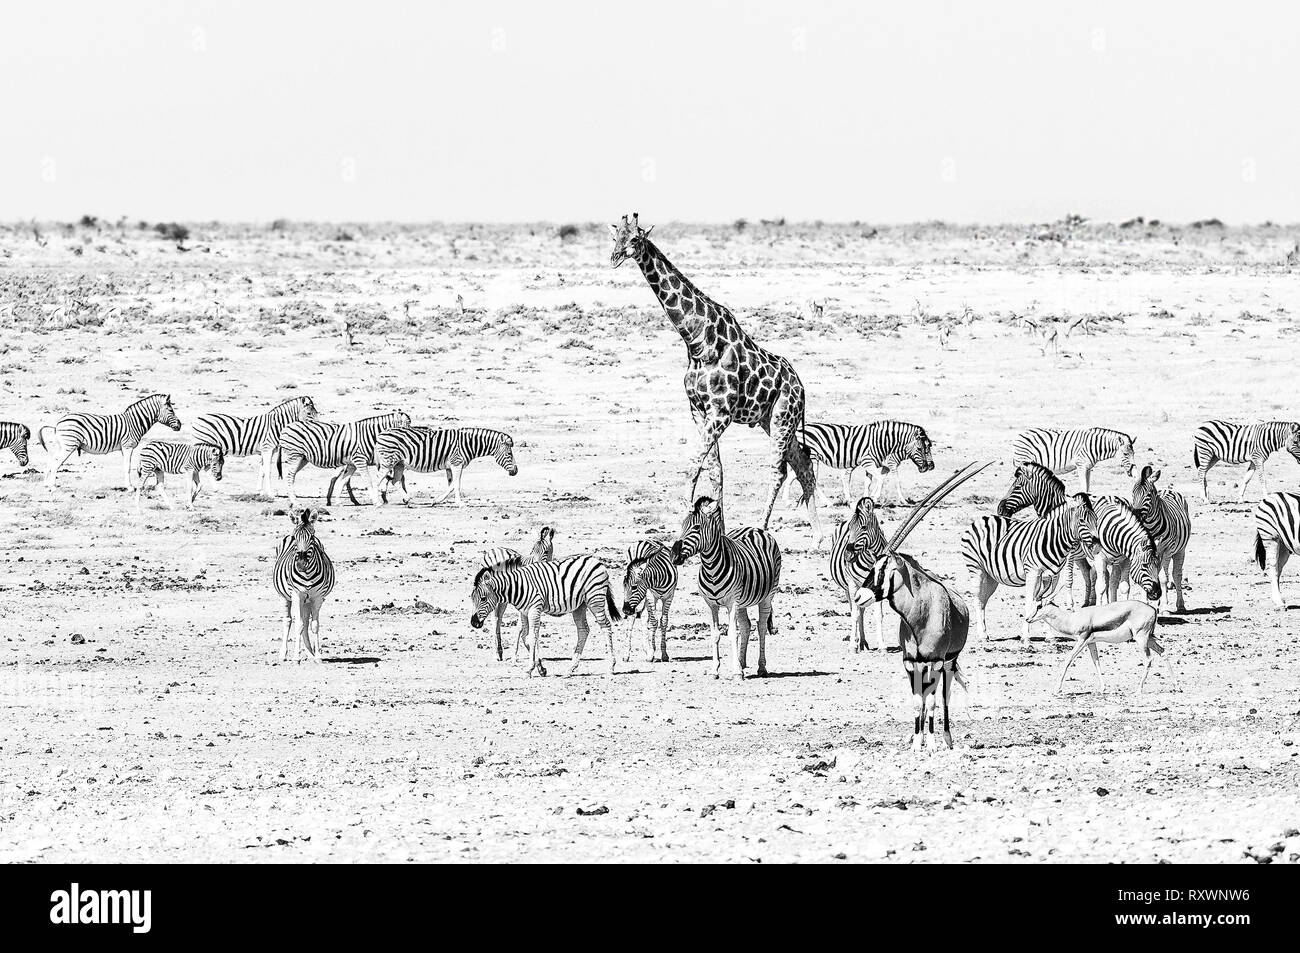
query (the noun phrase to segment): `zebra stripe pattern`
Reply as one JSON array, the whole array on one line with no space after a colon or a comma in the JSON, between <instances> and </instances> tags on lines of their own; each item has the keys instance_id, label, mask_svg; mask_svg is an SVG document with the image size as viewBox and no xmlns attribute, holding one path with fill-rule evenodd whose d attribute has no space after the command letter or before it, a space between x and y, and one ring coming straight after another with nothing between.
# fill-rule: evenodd
<instances>
[{"instance_id":1,"label":"zebra stripe pattern","mask_svg":"<svg viewBox=\"0 0 1300 953\"><path fill-rule=\"evenodd\" d=\"M175 507L165 489L165 475L191 474L188 505L192 507L200 488L200 475L204 470L211 472L215 481L221 481L224 462L224 453L220 447L204 443L192 445L177 442L153 441L142 448L138 457L137 472L139 479L136 491L136 511L141 512L143 496L151 479L170 509Z\"/></svg>"},{"instance_id":2,"label":"zebra stripe pattern","mask_svg":"<svg viewBox=\"0 0 1300 953\"><path fill-rule=\"evenodd\" d=\"M672 547L673 562L679 566L693 555L700 555L699 590L710 610L714 640L714 677L719 677L721 667L720 644L722 632L718 623L719 608L726 607L730 616L729 625L733 651L733 675L743 679L750 628L747 607L757 606L759 647L757 675L766 676L765 644L767 633L777 631L772 622L772 601L779 584L782 561L780 548L774 535L766 530L748 527L724 533L721 510L717 501L701 496L683 521L682 534Z\"/></svg>"},{"instance_id":3,"label":"zebra stripe pattern","mask_svg":"<svg viewBox=\"0 0 1300 953\"><path fill-rule=\"evenodd\" d=\"M262 463L257 490L271 493L270 478L270 460L284 428L292 422L317 419L317 409L311 397L301 396L286 400L260 415L249 417L242 417L218 413L202 415L196 419L193 427L196 442L209 444L220 447L226 457L262 456Z\"/></svg>"},{"instance_id":4,"label":"zebra stripe pattern","mask_svg":"<svg viewBox=\"0 0 1300 953\"><path fill-rule=\"evenodd\" d=\"M526 640L531 629L531 663L528 674L547 674L539 656L541 616L571 613L577 630L577 641L569 674L577 670L589 632L586 615L589 611L606 636L610 653L610 672L615 670L615 653L612 623L620 618L613 596L608 572L599 560L589 555L577 555L557 561L545 561L497 571L487 568L481 569L475 579L472 597L474 608L470 621L473 628L481 628L492 613L502 604L514 606L521 614Z\"/></svg>"},{"instance_id":5,"label":"zebra stripe pattern","mask_svg":"<svg viewBox=\"0 0 1300 953\"><path fill-rule=\"evenodd\" d=\"M381 435L375 450L375 458L379 468L381 499L387 503L387 493L398 483L409 500L405 484L405 471L426 472L445 470L447 479L447 491L436 503L443 503L453 492L453 467L457 470L454 487L456 504L463 504L461 485L465 468L475 459L491 457L512 477L519 472L513 456L513 439L504 432L483 428L438 429L423 427L402 427L392 429Z\"/></svg>"},{"instance_id":6,"label":"zebra stripe pattern","mask_svg":"<svg viewBox=\"0 0 1300 953\"><path fill-rule=\"evenodd\" d=\"M1278 610L1284 610L1286 606L1280 591L1280 576L1290 556L1300 552L1300 493L1273 492L1264 497L1255 507L1253 513L1255 528L1255 556L1257 563L1271 584L1273 601ZM1267 571L1267 548L1272 548L1274 555L1272 574Z\"/></svg>"},{"instance_id":7,"label":"zebra stripe pattern","mask_svg":"<svg viewBox=\"0 0 1300 953\"><path fill-rule=\"evenodd\" d=\"M25 467L29 464L28 442L31 436L30 429L25 425L13 422L0 422L0 448L6 448L12 451L20 466Z\"/></svg>"},{"instance_id":8,"label":"zebra stripe pattern","mask_svg":"<svg viewBox=\"0 0 1300 953\"><path fill-rule=\"evenodd\" d=\"M1116 602L1120 575L1128 568L1131 582L1140 585L1148 600L1157 601L1162 598L1155 544L1138 515L1127 500L1112 496L1092 497L1087 494L1077 494L1075 498L1079 515L1080 536L1084 544L1092 550L1098 602Z\"/></svg>"},{"instance_id":9,"label":"zebra stripe pattern","mask_svg":"<svg viewBox=\"0 0 1300 953\"><path fill-rule=\"evenodd\" d=\"M277 451L277 470L286 479L290 507L297 505L294 487L297 474L308 464L322 468L339 468L327 488L326 505L330 504L335 485L341 477L349 497L355 506L357 501L351 487L351 477L359 470L365 471L369 480L373 500L378 498L374 474L370 467L380 434L394 427L410 427L410 418L405 412L395 411L344 424L336 424L315 420L299 421L283 427Z\"/></svg>"},{"instance_id":10,"label":"zebra stripe pattern","mask_svg":"<svg viewBox=\"0 0 1300 953\"><path fill-rule=\"evenodd\" d=\"M1248 425L1242 425L1220 420L1212 420L1201 424L1194 435L1193 462L1202 483L1203 500L1208 502L1207 473L1217 463L1248 464L1246 476L1241 486L1238 502L1242 502L1248 485L1257 472L1264 483L1263 468L1268 456L1284 448L1300 463L1300 422L1277 421Z\"/></svg>"},{"instance_id":11,"label":"zebra stripe pattern","mask_svg":"<svg viewBox=\"0 0 1300 953\"><path fill-rule=\"evenodd\" d=\"M42 447L52 450L45 481L46 487L52 487L58 469L74 453L105 454L114 451L122 452L125 487L132 488L131 458L133 451L155 422L179 431L181 423L173 408L170 395L154 394L133 403L120 413L107 415L76 413L65 416L53 427L42 427L37 436ZM45 432L52 431L52 445L46 443Z\"/></svg>"},{"instance_id":12,"label":"zebra stripe pattern","mask_svg":"<svg viewBox=\"0 0 1300 953\"><path fill-rule=\"evenodd\" d=\"M1132 493L1131 504L1155 544L1157 561L1166 595L1172 588L1176 595L1175 609L1179 612L1185 611L1183 591L1183 565L1191 533L1191 523L1188 502L1182 494L1170 489L1161 489L1155 484L1162 472L1147 465L1143 469Z\"/></svg>"},{"instance_id":13,"label":"zebra stripe pattern","mask_svg":"<svg viewBox=\"0 0 1300 953\"><path fill-rule=\"evenodd\" d=\"M627 565L623 581L624 591L623 615L632 618L628 638L628 649L625 661L631 661L636 621L640 612L645 609L648 634L647 662L669 662L666 639L669 611L678 583L678 571L668 548L657 542L642 539L628 548L626 553Z\"/></svg>"},{"instance_id":14,"label":"zebra stripe pattern","mask_svg":"<svg viewBox=\"0 0 1300 953\"><path fill-rule=\"evenodd\" d=\"M1080 543L1080 528L1073 503L1065 503L1041 517L1029 519L1011 519L1004 516L984 516L972 522L963 535L961 542L962 557L971 577L977 581L976 615L979 638L987 638L985 615L987 603L998 586L1026 587L1026 610L1023 618L1027 619L1035 600L1035 594L1044 574L1057 575ZM1029 624L1022 621L1022 642L1028 642Z\"/></svg>"},{"instance_id":15,"label":"zebra stripe pattern","mask_svg":"<svg viewBox=\"0 0 1300 953\"><path fill-rule=\"evenodd\" d=\"M1082 491L1089 492L1091 469L1101 462L1117 458L1120 467L1129 476L1133 474L1134 442L1130 435L1104 428L1094 427L1089 429L1066 430L1041 428L1028 430L1020 434L1013 444L1012 463L1035 462L1057 473L1080 470Z\"/></svg>"},{"instance_id":16,"label":"zebra stripe pattern","mask_svg":"<svg viewBox=\"0 0 1300 953\"><path fill-rule=\"evenodd\" d=\"M843 471L845 500L850 498L852 474L857 467L866 467L869 478L868 493L883 491L884 478L891 472L897 477L902 461L911 460L921 474L934 468L931 440L923 428L914 424L892 420L883 420L864 425L821 423L806 424L801 432L801 442L815 463ZM897 488L901 500L901 484Z\"/></svg>"},{"instance_id":17,"label":"zebra stripe pattern","mask_svg":"<svg viewBox=\"0 0 1300 953\"><path fill-rule=\"evenodd\" d=\"M858 501L850 518L839 525L832 537L829 566L831 576L836 585L844 591L850 605L851 617L850 641L855 653L869 648L865 635L865 606L859 606L855 598L859 590L863 589L877 558L884 553L886 541L875 513L874 501L869 497L862 497ZM875 601L878 651L884 652L885 648L883 637L883 603Z\"/></svg>"},{"instance_id":18,"label":"zebra stripe pattern","mask_svg":"<svg viewBox=\"0 0 1300 953\"><path fill-rule=\"evenodd\" d=\"M283 664L287 659L287 640L293 621L293 606L297 602L300 627L295 643L294 662L299 663L302 649L305 644L311 659L320 662L321 643L319 613L321 605L334 588L335 576L333 564L315 533L315 514L310 508L289 514L294 530L284 537L279 546L272 574L272 585L285 604L284 628L282 633L280 659Z\"/></svg>"}]
</instances>

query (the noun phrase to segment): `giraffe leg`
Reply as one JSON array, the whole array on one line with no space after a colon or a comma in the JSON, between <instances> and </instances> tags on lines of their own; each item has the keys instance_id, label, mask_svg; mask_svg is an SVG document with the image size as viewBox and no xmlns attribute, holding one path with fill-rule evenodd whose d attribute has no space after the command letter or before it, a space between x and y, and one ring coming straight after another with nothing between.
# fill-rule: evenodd
<instances>
[{"instance_id":1,"label":"giraffe leg","mask_svg":"<svg viewBox=\"0 0 1300 953\"><path fill-rule=\"evenodd\" d=\"M694 505L699 477L707 466L714 499L718 502L720 510L725 513L723 497L723 473L718 442L731 421L729 416L707 416L703 412L692 409L692 416L700 436L701 447L691 472L692 480L688 505Z\"/></svg>"}]
</instances>

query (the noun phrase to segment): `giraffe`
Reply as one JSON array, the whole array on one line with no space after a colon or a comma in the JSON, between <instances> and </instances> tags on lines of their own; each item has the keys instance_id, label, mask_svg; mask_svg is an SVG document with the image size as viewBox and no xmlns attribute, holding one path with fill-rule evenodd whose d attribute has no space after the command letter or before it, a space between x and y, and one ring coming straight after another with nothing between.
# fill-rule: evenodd
<instances>
[{"instance_id":1,"label":"giraffe","mask_svg":"<svg viewBox=\"0 0 1300 953\"><path fill-rule=\"evenodd\" d=\"M626 260L635 260L674 327L686 343L688 360L684 383L692 417L701 438L690 493L693 498L696 484L707 464L715 500L722 501L723 477L718 441L731 422L762 427L771 439L772 487L762 526L766 529L789 466L793 468L802 490L801 503L809 504L809 517L815 533L820 535L815 507L811 502L816 483L811 459L798 438L804 423L804 386L790 361L760 347L740 325L730 310L701 293L649 239L650 229L640 228L638 213L633 213L631 222L625 214L620 224L610 226L615 241L610 264L617 268Z\"/></svg>"}]
</instances>

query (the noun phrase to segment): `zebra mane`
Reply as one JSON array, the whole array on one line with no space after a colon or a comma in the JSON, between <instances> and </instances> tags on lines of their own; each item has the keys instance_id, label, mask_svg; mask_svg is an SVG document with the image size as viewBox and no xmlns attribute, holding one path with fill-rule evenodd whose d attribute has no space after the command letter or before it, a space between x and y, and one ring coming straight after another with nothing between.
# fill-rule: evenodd
<instances>
[{"instance_id":1,"label":"zebra mane","mask_svg":"<svg viewBox=\"0 0 1300 953\"><path fill-rule=\"evenodd\" d=\"M1099 427L1092 428L1092 430L1118 442L1133 442L1133 438L1129 435L1123 432L1109 428Z\"/></svg>"},{"instance_id":2,"label":"zebra mane","mask_svg":"<svg viewBox=\"0 0 1300 953\"><path fill-rule=\"evenodd\" d=\"M159 393L154 393L139 399L128 405L128 410L144 405L152 401L159 400L165 402L170 401L170 396Z\"/></svg>"},{"instance_id":3,"label":"zebra mane","mask_svg":"<svg viewBox=\"0 0 1300 953\"><path fill-rule=\"evenodd\" d=\"M484 566L478 570L473 581L473 588L477 590L484 576L490 575L494 575L494 569L488 566ZM514 560L510 560L503 568L510 569L517 568L517 564L514 564Z\"/></svg>"}]
</instances>

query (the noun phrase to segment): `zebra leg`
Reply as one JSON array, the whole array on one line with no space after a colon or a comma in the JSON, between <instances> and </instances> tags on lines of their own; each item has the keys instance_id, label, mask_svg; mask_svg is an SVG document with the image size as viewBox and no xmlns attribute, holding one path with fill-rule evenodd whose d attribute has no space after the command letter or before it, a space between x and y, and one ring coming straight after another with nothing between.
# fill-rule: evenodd
<instances>
[{"instance_id":1,"label":"zebra leg","mask_svg":"<svg viewBox=\"0 0 1300 953\"><path fill-rule=\"evenodd\" d=\"M1239 494L1238 503L1243 503L1247 487L1254 477L1258 469L1262 468L1262 461L1257 461L1252 458L1248 463L1246 474L1245 478L1241 485Z\"/></svg>"},{"instance_id":2,"label":"zebra leg","mask_svg":"<svg viewBox=\"0 0 1300 953\"><path fill-rule=\"evenodd\" d=\"M168 494L165 484L165 474L160 470L156 472L155 481L155 486L158 490L163 500L169 509L175 509L175 505Z\"/></svg>"},{"instance_id":3,"label":"zebra leg","mask_svg":"<svg viewBox=\"0 0 1300 953\"><path fill-rule=\"evenodd\" d=\"M524 636L526 643L531 637L531 658L532 662L529 672L530 676L535 673L542 676L546 676L546 671L539 656L541 636L541 612L539 607L529 610L526 616L521 612L521 624L525 626Z\"/></svg>"},{"instance_id":4,"label":"zebra leg","mask_svg":"<svg viewBox=\"0 0 1300 953\"><path fill-rule=\"evenodd\" d=\"M865 607L859 606L856 599L858 589L850 579L847 588L847 592L851 618L850 631L850 642L852 651L856 654L862 651L866 646L864 629L865 625Z\"/></svg>"},{"instance_id":5,"label":"zebra leg","mask_svg":"<svg viewBox=\"0 0 1300 953\"><path fill-rule=\"evenodd\" d=\"M720 653L720 642L722 634L719 624L719 603L707 603L710 613L711 619L710 623L714 646L714 668L713 677L716 679L720 677L721 658Z\"/></svg>"},{"instance_id":6,"label":"zebra leg","mask_svg":"<svg viewBox=\"0 0 1300 953\"><path fill-rule=\"evenodd\" d=\"M1285 603L1280 590L1280 576L1291 554L1285 547L1281 540L1275 542L1275 556L1271 581L1273 594L1272 595L1273 601L1278 609L1285 609Z\"/></svg>"},{"instance_id":7,"label":"zebra leg","mask_svg":"<svg viewBox=\"0 0 1300 953\"><path fill-rule=\"evenodd\" d=\"M630 663L634 649L636 624L638 620L641 620L644 613L649 612L650 597L648 593L640 611L632 613L629 621L627 646L624 661Z\"/></svg>"},{"instance_id":8,"label":"zebra leg","mask_svg":"<svg viewBox=\"0 0 1300 953\"><path fill-rule=\"evenodd\" d=\"M1036 593L1043 571L1037 567L1029 567L1025 582L1025 610L1022 622L1022 630L1021 639L1022 645L1028 646L1030 638L1030 625L1028 621L1033 612L1036 602Z\"/></svg>"},{"instance_id":9,"label":"zebra leg","mask_svg":"<svg viewBox=\"0 0 1300 953\"><path fill-rule=\"evenodd\" d=\"M572 663L566 675L571 676L576 672L589 634L589 628L586 616L586 606L580 606L571 613L577 633L577 638Z\"/></svg>"},{"instance_id":10,"label":"zebra leg","mask_svg":"<svg viewBox=\"0 0 1300 953\"><path fill-rule=\"evenodd\" d=\"M977 638L982 643L987 641L986 612L987 603L998 586L998 581L981 568L977 594L975 601L976 608Z\"/></svg>"},{"instance_id":11,"label":"zebra leg","mask_svg":"<svg viewBox=\"0 0 1300 953\"><path fill-rule=\"evenodd\" d=\"M75 449L68 449L60 443L57 448L52 447L49 459L49 466L46 474L45 483L45 488L53 488L55 481L55 476L59 468L65 464L75 451ZM61 452L63 457L58 457Z\"/></svg>"},{"instance_id":12,"label":"zebra leg","mask_svg":"<svg viewBox=\"0 0 1300 953\"><path fill-rule=\"evenodd\" d=\"M494 611L495 621L495 651L498 662L503 661L503 645L501 633L501 628L504 611L504 604L499 603ZM516 645L516 660L518 652L518 642Z\"/></svg>"},{"instance_id":13,"label":"zebra leg","mask_svg":"<svg viewBox=\"0 0 1300 953\"><path fill-rule=\"evenodd\" d=\"M282 633L280 649L280 661L283 665L287 660L288 646L288 637L293 624L292 609L292 600L288 598L284 599L285 607L284 625Z\"/></svg>"},{"instance_id":14,"label":"zebra leg","mask_svg":"<svg viewBox=\"0 0 1300 953\"><path fill-rule=\"evenodd\" d=\"M147 477L142 476L141 480L136 489L136 511L138 515L142 514L142 498L146 488Z\"/></svg>"},{"instance_id":15,"label":"zebra leg","mask_svg":"<svg viewBox=\"0 0 1300 953\"><path fill-rule=\"evenodd\" d=\"M447 488L445 493L440 498L435 501L435 505L444 503L452 494L454 490L453 483L453 476L451 468L447 467L444 472L445 472L447 483Z\"/></svg>"},{"instance_id":16,"label":"zebra leg","mask_svg":"<svg viewBox=\"0 0 1300 953\"><path fill-rule=\"evenodd\" d=\"M1090 463L1080 462L1077 465L1080 472L1082 491L1086 493L1090 492L1090 476L1092 467Z\"/></svg>"},{"instance_id":17,"label":"zebra leg","mask_svg":"<svg viewBox=\"0 0 1300 953\"><path fill-rule=\"evenodd\" d=\"M309 597L310 616L312 631L313 654L316 661L321 662L322 643L320 631L320 610L323 603L323 596L313 595Z\"/></svg>"},{"instance_id":18,"label":"zebra leg","mask_svg":"<svg viewBox=\"0 0 1300 953\"><path fill-rule=\"evenodd\" d=\"M308 610L305 593L298 593L296 599L299 611L298 616L299 628L294 646L294 662L295 666L301 663L301 651L303 644L308 638Z\"/></svg>"},{"instance_id":19,"label":"zebra leg","mask_svg":"<svg viewBox=\"0 0 1300 953\"><path fill-rule=\"evenodd\" d=\"M271 464L272 450L269 448L263 448L259 453L260 464L259 477L257 487L257 491L259 494L264 492L268 495L272 495L270 474L271 472Z\"/></svg>"},{"instance_id":20,"label":"zebra leg","mask_svg":"<svg viewBox=\"0 0 1300 953\"><path fill-rule=\"evenodd\" d=\"M1176 597L1175 611L1181 613L1186 611L1183 590L1183 568L1185 556L1185 550L1173 554L1171 561L1172 569L1171 575Z\"/></svg>"},{"instance_id":21,"label":"zebra leg","mask_svg":"<svg viewBox=\"0 0 1300 953\"><path fill-rule=\"evenodd\" d=\"M770 599L760 602L757 611L757 625L759 644L759 654L757 670L757 677L766 677L768 673L766 665L765 648L766 638L771 630L772 605Z\"/></svg>"},{"instance_id":22,"label":"zebra leg","mask_svg":"<svg viewBox=\"0 0 1300 953\"><path fill-rule=\"evenodd\" d=\"M1208 490L1208 471L1214 465L1214 461L1210 461L1205 464L1198 467L1198 473L1202 486L1202 492L1203 502L1209 503Z\"/></svg>"},{"instance_id":23,"label":"zebra leg","mask_svg":"<svg viewBox=\"0 0 1300 953\"><path fill-rule=\"evenodd\" d=\"M672 591L660 596L659 601L659 607L660 613L658 662L669 662L666 638L668 626L669 611L673 595Z\"/></svg>"},{"instance_id":24,"label":"zebra leg","mask_svg":"<svg viewBox=\"0 0 1300 953\"><path fill-rule=\"evenodd\" d=\"M296 478L298 474L306 465L306 458L299 456L295 456L290 459L287 471L283 474L286 485L288 504L291 509L297 508L295 489ZM281 464L283 470L284 462L282 457Z\"/></svg>"},{"instance_id":25,"label":"zebra leg","mask_svg":"<svg viewBox=\"0 0 1300 953\"><path fill-rule=\"evenodd\" d=\"M462 491L463 472L464 474L467 465L461 465L457 470L456 478L455 497L455 501L458 506L464 506Z\"/></svg>"},{"instance_id":26,"label":"zebra leg","mask_svg":"<svg viewBox=\"0 0 1300 953\"><path fill-rule=\"evenodd\" d=\"M130 469L133 447L123 446L121 452L123 461L124 481L124 487L128 490L134 487L134 483Z\"/></svg>"},{"instance_id":27,"label":"zebra leg","mask_svg":"<svg viewBox=\"0 0 1300 953\"><path fill-rule=\"evenodd\" d=\"M616 673L616 651L614 631L611 620L606 609L607 604L612 603L612 591L607 590L607 594L600 595L589 610L597 625L603 632L606 637L609 653L609 671L611 675Z\"/></svg>"},{"instance_id":28,"label":"zebra leg","mask_svg":"<svg viewBox=\"0 0 1300 953\"><path fill-rule=\"evenodd\" d=\"M197 497L200 489L200 485L201 471L195 469L192 473L192 480L189 492L188 508L193 509Z\"/></svg>"},{"instance_id":29,"label":"zebra leg","mask_svg":"<svg viewBox=\"0 0 1300 953\"><path fill-rule=\"evenodd\" d=\"M843 500L846 505L852 505L851 493L852 481L852 475L855 468L851 466L842 472L843 482Z\"/></svg>"},{"instance_id":30,"label":"zebra leg","mask_svg":"<svg viewBox=\"0 0 1300 953\"><path fill-rule=\"evenodd\" d=\"M750 622L746 609L734 602L730 611L729 629L731 638L733 655L733 667L732 676L743 679L746 663L747 647L750 634Z\"/></svg>"}]
</instances>

